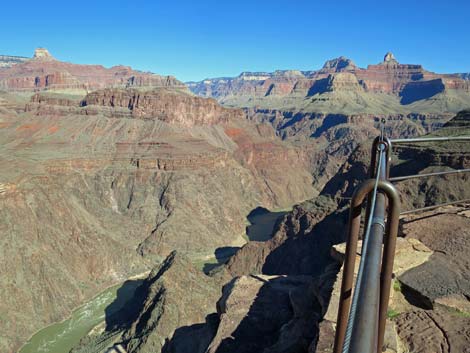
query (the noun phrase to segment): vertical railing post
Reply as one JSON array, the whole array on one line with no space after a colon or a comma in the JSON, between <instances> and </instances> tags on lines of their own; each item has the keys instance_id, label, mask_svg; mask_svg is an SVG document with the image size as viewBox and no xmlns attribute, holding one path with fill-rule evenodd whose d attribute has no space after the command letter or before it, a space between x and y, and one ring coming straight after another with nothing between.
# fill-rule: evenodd
<instances>
[{"instance_id":1,"label":"vertical railing post","mask_svg":"<svg viewBox=\"0 0 470 353\"><path fill-rule=\"evenodd\" d=\"M348 229L348 237L346 243L345 262L344 260L342 282L340 294L335 338L334 349L333 353L341 353L343 347L346 331L352 295L352 288L354 276L354 271L361 219L362 204L365 198L373 189L373 180L369 180L356 189L352 197L350 209Z\"/></svg>"},{"instance_id":2,"label":"vertical railing post","mask_svg":"<svg viewBox=\"0 0 470 353\"><path fill-rule=\"evenodd\" d=\"M379 180L371 179L364 182L355 190L351 203L347 242L339 304L334 349L334 353L342 353L345 339L348 339L348 353L366 353L381 352L390 290L396 239L398 229L399 203L398 193L392 184L387 181L389 174L391 151L391 145L390 140L377 138L373 143L370 176ZM360 283L356 283L359 291L355 300L357 306L351 310L351 303L354 271L361 216L361 208L365 198L373 191L377 187L375 207L371 209L371 196L369 199L366 215L372 214L369 237L364 240L362 254L364 262L360 279ZM377 153L380 149L380 168L375 174L377 162ZM385 216L388 198L389 204L387 228L385 226ZM355 310L354 317L350 318L352 310ZM384 243L384 249L382 257L382 243ZM388 234L384 242L384 233ZM363 251L367 247L367 254Z\"/></svg>"}]
</instances>

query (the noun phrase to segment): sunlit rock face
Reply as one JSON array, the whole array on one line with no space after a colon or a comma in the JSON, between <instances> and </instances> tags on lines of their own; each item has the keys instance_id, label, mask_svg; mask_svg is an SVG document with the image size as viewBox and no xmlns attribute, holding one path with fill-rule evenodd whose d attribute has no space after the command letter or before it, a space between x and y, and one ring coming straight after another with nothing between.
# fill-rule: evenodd
<instances>
[{"instance_id":1,"label":"sunlit rock face","mask_svg":"<svg viewBox=\"0 0 470 353\"><path fill-rule=\"evenodd\" d=\"M34 60L52 60L54 59L47 49L45 48L36 48L33 57Z\"/></svg>"}]
</instances>

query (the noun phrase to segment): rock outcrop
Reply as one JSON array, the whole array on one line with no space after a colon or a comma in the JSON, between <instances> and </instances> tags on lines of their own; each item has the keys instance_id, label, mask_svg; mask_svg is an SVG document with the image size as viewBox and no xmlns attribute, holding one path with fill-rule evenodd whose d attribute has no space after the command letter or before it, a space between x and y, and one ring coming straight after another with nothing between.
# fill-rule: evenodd
<instances>
[{"instance_id":1,"label":"rock outcrop","mask_svg":"<svg viewBox=\"0 0 470 353\"><path fill-rule=\"evenodd\" d=\"M446 298L454 297L466 298L470 297L470 261L467 256L470 249L470 218L457 214L442 214L434 216L434 213L405 218L402 226L403 232L406 237L418 239L435 252L432 257L424 264L406 272L400 276L399 280L409 293L420 293L416 296L410 300L416 300L415 305L428 309L432 308L437 301L442 303L446 302ZM429 215L435 217L425 217ZM464 303L468 300L464 299Z\"/></svg>"},{"instance_id":2,"label":"rock outcrop","mask_svg":"<svg viewBox=\"0 0 470 353\"><path fill-rule=\"evenodd\" d=\"M87 95L82 102L82 106L90 106L107 107L112 108L111 114L122 115L122 109L127 110L133 118L144 119L156 119L170 123L175 123L186 126L199 125L212 125L218 123L226 123L232 120L240 120L244 118L242 111L221 107L214 99L205 99L178 92L174 92L166 90L142 91L130 89L124 90L108 89L93 92Z\"/></svg>"},{"instance_id":3,"label":"rock outcrop","mask_svg":"<svg viewBox=\"0 0 470 353\"><path fill-rule=\"evenodd\" d=\"M384 57L384 64L398 64L398 62L395 57L393 53L389 52L387 52L387 53Z\"/></svg>"},{"instance_id":4,"label":"rock outcrop","mask_svg":"<svg viewBox=\"0 0 470 353\"><path fill-rule=\"evenodd\" d=\"M203 327L209 315L215 312L214 304L219 296L219 288L214 280L204 275L200 270L193 267L188 260L180 257L174 251L164 262L152 271L142 288L144 300L141 307L137 309L137 317L132 320L128 329L123 332L122 338L128 353L140 353L160 351L177 352L203 352L213 334L209 327Z\"/></svg>"},{"instance_id":5,"label":"rock outcrop","mask_svg":"<svg viewBox=\"0 0 470 353\"><path fill-rule=\"evenodd\" d=\"M54 59L47 49L43 48L36 48L33 56L33 60L54 60Z\"/></svg>"},{"instance_id":6,"label":"rock outcrop","mask_svg":"<svg viewBox=\"0 0 470 353\"><path fill-rule=\"evenodd\" d=\"M321 70L322 73L340 72L345 71L352 71L356 69L357 69L357 67L354 62L350 59L343 56L330 60L326 61Z\"/></svg>"},{"instance_id":7,"label":"rock outcrop","mask_svg":"<svg viewBox=\"0 0 470 353\"><path fill-rule=\"evenodd\" d=\"M350 73L339 73L334 75L330 75L328 78L326 87L328 91L332 92L335 91L339 91L343 90L351 92L358 91L363 91L363 87L362 87L354 74Z\"/></svg>"}]
</instances>

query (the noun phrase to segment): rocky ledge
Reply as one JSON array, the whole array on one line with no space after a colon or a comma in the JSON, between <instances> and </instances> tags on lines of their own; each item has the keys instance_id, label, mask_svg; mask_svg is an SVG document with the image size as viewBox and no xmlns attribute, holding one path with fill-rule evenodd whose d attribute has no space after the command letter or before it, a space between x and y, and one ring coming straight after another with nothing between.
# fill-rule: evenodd
<instances>
[{"instance_id":1,"label":"rocky ledge","mask_svg":"<svg viewBox=\"0 0 470 353\"><path fill-rule=\"evenodd\" d=\"M84 107L92 106L109 107L116 111L122 108L129 111L132 117L143 119L158 119L166 122L177 123L188 126L193 125L204 125L226 122L232 119L241 119L244 113L240 110L221 107L214 99L206 99L179 92L168 90L141 91L132 89L123 90L111 89L106 89L93 92L87 95L82 103Z\"/></svg>"}]
</instances>

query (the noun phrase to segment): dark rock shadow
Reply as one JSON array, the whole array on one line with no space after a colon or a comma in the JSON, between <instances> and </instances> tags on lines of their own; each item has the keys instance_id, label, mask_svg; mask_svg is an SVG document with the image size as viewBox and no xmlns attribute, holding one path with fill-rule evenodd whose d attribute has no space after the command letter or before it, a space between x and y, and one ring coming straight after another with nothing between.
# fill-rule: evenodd
<instances>
[{"instance_id":1,"label":"dark rock shadow","mask_svg":"<svg viewBox=\"0 0 470 353\"><path fill-rule=\"evenodd\" d=\"M328 87L328 78L323 78L325 79L320 79L315 81L315 82L310 88L307 94L307 98L308 97L312 96L318 93L320 94L326 92Z\"/></svg>"},{"instance_id":2,"label":"dark rock shadow","mask_svg":"<svg viewBox=\"0 0 470 353\"><path fill-rule=\"evenodd\" d=\"M424 169L431 165L432 161L432 153L425 151L425 153L418 150L410 149L408 150L400 151L398 157L405 161L399 164L392 163L390 174L392 176L401 176L406 175L417 174Z\"/></svg>"},{"instance_id":3,"label":"dark rock shadow","mask_svg":"<svg viewBox=\"0 0 470 353\"><path fill-rule=\"evenodd\" d=\"M403 295L407 301L408 302L414 306L427 310L432 310L433 308L433 304L431 299L422 294L418 291L401 282L400 283L400 288Z\"/></svg>"},{"instance_id":4,"label":"dark rock shadow","mask_svg":"<svg viewBox=\"0 0 470 353\"><path fill-rule=\"evenodd\" d=\"M222 342L214 342L217 346L216 353L257 353L269 348L276 352L290 352L307 353L308 349L318 336L318 326L323 314L323 308L313 293L313 279L305 276L295 276L291 278L282 277L266 280L256 276L252 276L263 283L252 303L247 314L239 323L229 337L222 337ZM218 314L214 313L206 316L206 322L178 328L171 339L166 341L161 353L205 353L216 335L220 323ZM234 279L224 287L224 292L230 292L236 279ZM218 307L224 306L224 295L219 302ZM230 333L223 330L227 329L224 325L220 334L225 335Z\"/></svg>"},{"instance_id":5,"label":"dark rock shadow","mask_svg":"<svg viewBox=\"0 0 470 353\"><path fill-rule=\"evenodd\" d=\"M135 318L145 299L144 290L142 285L144 282L143 278L138 280L128 280L118 289L116 299L106 307L105 312L106 331L111 331L117 329L128 328L131 321Z\"/></svg>"},{"instance_id":6,"label":"dark rock shadow","mask_svg":"<svg viewBox=\"0 0 470 353\"><path fill-rule=\"evenodd\" d=\"M215 250L214 255L215 257L217 262L213 262L205 263L203 267L203 271L205 274L209 274L215 269L220 266L224 264L229 260L231 256L235 254L239 247L232 247L229 246L225 247L220 247Z\"/></svg>"},{"instance_id":7,"label":"dark rock shadow","mask_svg":"<svg viewBox=\"0 0 470 353\"><path fill-rule=\"evenodd\" d=\"M424 81L416 82L411 82L405 85L403 89L400 94L401 99L400 103L405 105L410 104L416 101L429 98L437 94L445 91L445 86L441 79L437 79L435 80Z\"/></svg>"},{"instance_id":8,"label":"dark rock shadow","mask_svg":"<svg viewBox=\"0 0 470 353\"><path fill-rule=\"evenodd\" d=\"M272 212L265 208L261 207L254 208L246 217L250 224L246 228L246 234L250 242L251 241L260 241L258 242L266 241L272 238L280 223L282 222L283 218L288 212L284 211ZM215 254L216 262L209 262L204 264L203 271L205 274L210 275L217 271L223 265L228 262L233 255L241 248L238 247L223 247L216 249Z\"/></svg>"},{"instance_id":9,"label":"dark rock shadow","mask_svg":"<svg viewBox=\"0 0 470 353\"><path fill-rule=\"evenodd\" d=\"M216 333L219 322L218 314L214 313L206 316L205 322L181 327L176 329L171 339L167 340L161 350L162 353L201 353L205 352Z\"/></svg>"},{"instance_id":10,"label":"dark rock shadow","mask_svg":"<svg viewBox=\"0 0 470 353\"><path fill-rule=\"evenodd\" d=\"M331 257L331 247L346 240L347 225L349 210L345 210L331 214L317 224L306 234L298 234L293 231L294 227L286 227L293 233L287 234L287 238L283 243L269 254L266 259L262 269L263 274L273 275L277 274L294 275L310 275L317 276L324 272L327 267L335 264L336 260Z\"/></svg>"},{"instance_id":11,"label":"dark rock shadow","mask_svg":"<svg viewBox=\"0 0 470 353\"><path fill-rule=\"evenodd\" d=\"M317 138L321 136L321 134L325 132L331 128L338 125L346 123L348 119L347 116L339 114L328 114L324 119L321 126L317 129L315 131L311 136L312 137Z\"/></svg>"},{"instance_id":12,"label":"dark rock shadow","mask_svg":"<svg viewBox=\"0 0 470 353\"><path fill-rule=\"evenodd\" d=\"M286 114L285 117L285 119L289 119L283 125L279 127L279 130L283 130L291 126L292 126L298 122L302 121L302 119L304 119L305 114L300 112L298 113L297 113L292 116Z\"/></svg>"}]
</instances>

